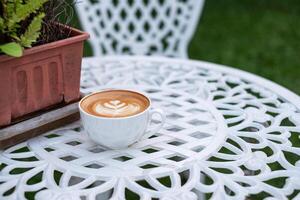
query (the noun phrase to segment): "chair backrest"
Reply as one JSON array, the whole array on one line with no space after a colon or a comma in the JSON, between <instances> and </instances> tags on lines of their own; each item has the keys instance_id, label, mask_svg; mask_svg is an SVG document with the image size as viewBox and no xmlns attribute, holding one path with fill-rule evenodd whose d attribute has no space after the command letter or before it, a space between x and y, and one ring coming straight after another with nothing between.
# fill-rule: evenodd
<instances>
[{"instance_id":1,"label":"chair backrest","mask_svg":"<svg viewBox=\"0 0 300 200\"><path fill-rule=\"evenodd\" d=\"M112 54L122 55L126 54L145 55L160 55L176 57L187 57L187 51L188 45L198 24L198 20L202 11L204 0L82 0L75 5L84 30L89 32L91 36L90 42L95 56L99 55Z\"/></svg>"}]
</instances>

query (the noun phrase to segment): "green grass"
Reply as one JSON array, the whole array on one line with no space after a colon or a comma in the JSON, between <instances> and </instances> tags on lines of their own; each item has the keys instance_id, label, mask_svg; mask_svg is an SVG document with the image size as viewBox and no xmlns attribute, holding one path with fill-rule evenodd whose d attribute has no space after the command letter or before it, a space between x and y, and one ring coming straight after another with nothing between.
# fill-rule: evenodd
<instances>
[{"instance_id":1,"label":"green grass","mask_svg":"<svg viewBox=\"0 0 300 200\"><path fill-rule=\"evenodd\" d=\"M280 84L299 94L300 94L300 1L296 0L207 0L204 9L200 23L192 41L189 50L190 58L214 62L236 67L264 77Z\"/></svg>"},{"instance_id":2,"label":"green grass","mask_svg":"<svg viewBox=\"0 0 300 200\"><path fill-rule=\"evenodd\" d=\"M242 69L264 77L280 84L299 94L300 94L300 0L206 0L204 10L198 27L190 44L189 53L191 59L204 60L227 65ZM91 56L92 53L88 45L85 49L85 56ZM74 22L78 25L78 19L74 18Z\"/></svg>"}]
</instances>

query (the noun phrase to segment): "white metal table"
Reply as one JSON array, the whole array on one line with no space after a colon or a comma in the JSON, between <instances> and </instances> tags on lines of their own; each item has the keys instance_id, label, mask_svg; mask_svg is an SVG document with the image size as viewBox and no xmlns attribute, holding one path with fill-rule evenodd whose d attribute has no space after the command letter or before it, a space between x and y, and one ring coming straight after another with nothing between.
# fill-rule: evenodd
<instances>
[{"instance_id":1,"label":"white metal table","mask_svg":"<svg viewBox=\"0 0 300 200\"><path fill-rule=\"evenodd\" d=\"M151 199L178 200L206 198L217 199L300 199L300 98L295 94L274 83L251 74L215 64L204 62L155 57L107 57L85 59L83 63L82 76L82 92L86 94L104 88L126 88L139 90L148 94L156 107L163 108L167 115L167 121L163 128L155 136L135 144L130 148L122 150L105 150L91 141L81 127L79 122L66 126L3 151L0 156L1 165L0 180L0 199L20 199L31 198L35 195L36 199Z\"/></svg>"}]
</instances>

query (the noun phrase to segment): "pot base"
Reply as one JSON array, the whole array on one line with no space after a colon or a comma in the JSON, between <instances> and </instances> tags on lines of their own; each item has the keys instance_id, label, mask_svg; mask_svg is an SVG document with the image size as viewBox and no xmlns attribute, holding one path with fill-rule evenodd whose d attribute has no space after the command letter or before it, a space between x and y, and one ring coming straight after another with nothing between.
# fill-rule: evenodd
<instances>
[{"instance_id":1,"label":"pot base","mask_svg":"<svg viewBox=\"0 0 300 200\"><path fill-rule=\"evenodd\" d=\"M54 129L68 124L73 122L79 120L80 117L78 108L78 104L79 100L69 104L62 104L54 108L30 114L18 119L13 122L13 124L0 129L0 149L3 149L9 147L26 140Z\"/></svg>"}]
</instances>

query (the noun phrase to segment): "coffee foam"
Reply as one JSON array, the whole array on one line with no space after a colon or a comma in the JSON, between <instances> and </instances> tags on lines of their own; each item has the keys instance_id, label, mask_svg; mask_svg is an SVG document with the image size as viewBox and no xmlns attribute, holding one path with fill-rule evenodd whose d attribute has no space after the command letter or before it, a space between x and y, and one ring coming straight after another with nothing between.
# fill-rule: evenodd
<instances>
[{"instance_id":1,"label":"coffee foam","mask_svg":"<svg viewBox=\"0 0 300 200\"><path fill-rule=\"evenodd\" d=\"M81 106L84 110L90 114L98 116L112 118L125 117L135 115L142 112L147 109L150 103L146 97L138 93L130 91L122 90L113 90L109 91L105 91L98 93L92 95L88 97L81 102Z\"/></svg>"}]
</instances>

